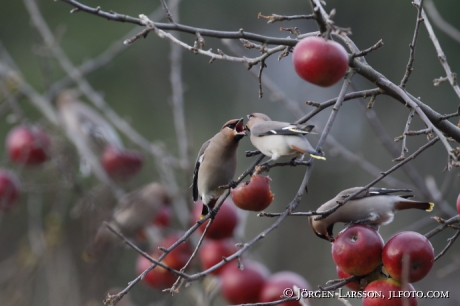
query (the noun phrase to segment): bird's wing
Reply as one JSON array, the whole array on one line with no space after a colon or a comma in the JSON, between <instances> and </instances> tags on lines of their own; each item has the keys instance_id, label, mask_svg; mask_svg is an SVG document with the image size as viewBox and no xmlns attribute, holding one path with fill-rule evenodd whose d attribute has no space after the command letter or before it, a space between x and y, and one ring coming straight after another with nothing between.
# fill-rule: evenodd
<instances>
[{"instance_id":1,"label":"bird's wing","mask_svg":"<svg viewBox=\"0 0 460 306\"><path fill-rule=\"evenodd\" d=\"M107 144L110 144L120 148L124 148L122 142L119 136L112 125L105 120L104 118L84 104L80 104L79 107L80 110L78 118L81 127L81 131L88 136L95 142L103 146Z\"/></svg>"},{"instance_id":2,"label":"bird's wing","mask_svg":"<svg viewBox=\"0 0 460 306\"><path fill-rule=\"evenodd\" d=\"M204 159L205 155L205 151L209 145L211 140L207 140L202 146L198 154L197 160L196 161L193 176L193 181L192 185L193 193L193 201L197 201L198 199L198 173L200 166Z\"/></svg>"},{"instance_id":3,"label":"bird's wing","mask_svg":"<svg viewBox=\"0 0 460 306\"><path fill-rule=\"evenodd\" d=\"M265 122L261 122L255 125L251 130L251 134L258 137L266 136L271 135L305 135L309 133L314 127L314 125L301 125L293 124L282 122L270 121Z\"/></svg>"},{"instance_id":4,"label":"bird's wing","mask_svg":"<svg viewBox=\"0 0 460 306\"><path fill-rule=\"evenodd\" d=\"M354 199L361 199L367 197L377 196L384 195L388 195L393 193L402 192L412 192L412 190L410 189L389 189L385 188L371 187L367 193L366 190L365 190L352 198ZM404 198L409 198L413 196L412 194L408 195L399 195ZM344 195L342 196L347 196L354 192L348 192L348 195Z\"/></svg>"}]
</instances>

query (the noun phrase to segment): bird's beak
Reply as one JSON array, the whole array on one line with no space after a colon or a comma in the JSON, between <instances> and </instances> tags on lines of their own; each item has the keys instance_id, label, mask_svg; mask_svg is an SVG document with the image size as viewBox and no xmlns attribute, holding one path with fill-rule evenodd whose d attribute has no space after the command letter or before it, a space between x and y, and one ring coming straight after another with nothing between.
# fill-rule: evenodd
<instances>
[{"instance_id":1,"label":"bird's beak","mask_svg":"<svg viewBox=\"0 0 460 306\"><path fill-rule=\"evenodd\" d=\"M245 130L244 123L244 119L242 118L240 118L237 122L235 126L235 132L236 132L235 136L238 140L247 135Z\"/></svg>"}]
</instances>

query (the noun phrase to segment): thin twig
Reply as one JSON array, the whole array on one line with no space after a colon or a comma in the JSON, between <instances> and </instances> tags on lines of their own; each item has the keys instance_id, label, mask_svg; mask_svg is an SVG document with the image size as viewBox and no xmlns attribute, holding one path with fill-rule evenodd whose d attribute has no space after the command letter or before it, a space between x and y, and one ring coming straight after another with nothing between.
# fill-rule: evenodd
<instances>
[{"instance_id":1,"label":"thin twig","mask_svg":"<svg viewBox=\"0 0 460 306\"><path fill-rule=\"evenodd\" d=\"M383 46L383 41L381 38L377 43L370 47L357 53L354 53L351 55L353 58L360 57L367 55L367 54L380 48Z\"/></svg>"},{"instance_id":2,"label":"thin twig","mask_svg":"<svg viewBox=\"0 0 460 306\"><path fill-rule=\"evenodd\" d=\"M446 246L434 259L434 261L438 260L439 258L443 256L452 245L458 237L460 234L460 230L457 230L453 236L447 239L448 242Z\"/></svg>"},{"instance_id":3,"label":"thin twig","mask_svg":"<svg viewBox=\"0 0 460 306\"><path fill-rule=\"evenodd\" d=\"M399 157L392 160L395 161L400 161L404 159L405 157L405 153L409 151L408 150L406 146L406 138L407 140L406 134L409 130L411 122L415 113L415 110L411 109L409 113L407 121L405 126L404 131L402 135L401 153Z\"/></svg>"},{"instance_id":4,"label":"thin twig","mask_svg":"<svg viewBox=\"0 0 460 306\"><path fill-rule=\"evenodd\" d=\"M424 7L424 9L428 15L433 21L434 24L442 31L453 39L459 43L460 43L460 31L445 20L442 17L439 13L434 4L432 0L425 0Z\"/></svg>"},{"instance_id":5,"label":"thin twig","mask_svg":"<svg viewBox=\"0 0 460 306\"><path fill-rule=\"evenodd\" d=\"M161 3L163 8L165 11L167 19L172 23L176 23L173 19L172 14L171 14L167 5L165 1L166 0L160 0ZM177 16L179 15L175 14L177 18Z\"/></svg>"},{"instance_id":6,"label":"thin twig","mask_svg":"<svg viewBox=\"0 0 460 306\"><path fill-rule=\"evenodd\" d=\"M456 74L452 72L447 60L446 56L443 51L440 44L428 19L424 11L422 13L422 17L430 38L436 50L438 58L443 68L446 73L446 77L448 78L450 83L458 97L460 97L460 88L457 82L456 78Z\"/></svg>"},{"instance_id":7,"label":"thin twig","mask_svg":"<svg viewBox=\"0 0 460 306\"><path fill-rule=\"evenodd\" d=\"M185 32L194 35L198 31L202 36L224 38L238 39L242 38L256 41L272 45L278 45L293 46L297 43L297 39L271 37L243 31L219 31L207 29L192 27L180 24L163 23L153 22L153 26L158 29ZM82 11L99 16L108 20L122 22L126 22L139 25L140 26L146 26L147 22L141 18L135 18L130 16L119 14L115 12L107 12L100 9L100 7L96 8L92 8L74 0L59 0L78 8Z\"/></svg>"},{"instance_id":8,"label":"thin twig","mask_svg":"<svg viewBox=\"0 0 460 306\"><path fill-rule=\"evenodd\" d=\"M172 268L166 265L159 261L154 259L147 253L143 251L128 239L122 234L113 228L108 222L104 222L104 225L121 240L141 255L147 259L151 262L175 274L185 278L187 279L188 275L182 272Z\"/></svg>"},{"instance_id":9,"label":"thin twig","mask_svg":"<svg viewBox=\"0 0 460 306\"><path fill-rule=\"evenodd\" d=\"M307 20L310 19L314 19L314 15L313 14L305 15L295 15L289 16L273 14L269 16L265 16L263 15L259 12L258 16L256 17L265 19L269 20L266 22L269 24L281 21L287 21L303 19Z\"/></svg>"},{"instance_id":10,"label":"thin twig","mask_svg":"<svg viewBox=\"0 0 460 306\"><path fill-rule=\"evenodd\" d=\"M415 0L412 4L417 7L418 11L416 23L415 27L412 41L409 46L410 50L410 54L409 59L403 79L401 80L400 87L405 88L407 82L412 72L413 68L413 63L415 59L415 49L417 41L420 25L421 22L423 22L422 12L423 10L423 0Z\"/></svg>"}]
</instances>

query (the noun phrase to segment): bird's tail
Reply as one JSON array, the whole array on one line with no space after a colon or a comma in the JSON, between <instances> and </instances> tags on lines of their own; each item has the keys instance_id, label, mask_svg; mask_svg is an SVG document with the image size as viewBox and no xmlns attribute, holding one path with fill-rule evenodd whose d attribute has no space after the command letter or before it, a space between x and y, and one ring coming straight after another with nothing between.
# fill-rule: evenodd
<instances>
[{"instance_id":1,"label":"bird's tail","mask_svg":"<svg viewBox=\"0 0 460 306\"><path fill-rule=\"evenodd\" d=\"M434 203L430 202L422 202L406 200L402 200L398 202L397 202L395 206L396 210L402 210L415 208L414 209L426 210L425 211L429 212L433 211Z\"/></svg>"},{"instance_id":2,"label":"bird's tail","mask_svg":"<svg viewBox=\"0 0 460 306\"><path fill-rule=\"evenodd\" d=\"M209 212L210 209L213 209L217 201L217 199L211 199L207 205L203 203L201 216L200 219L200 220L204 218Z\"/></svg>"},{"instance_id":3,"label":"bird's tail","mask_svg":"<svg viewBox=\"0 0 460 306\"><path fill-rule=\"evenodd\" d=\"M309 154L312 157L316 159L325 160L327 159L315 150L313 148L309 150L307 150L297 147L299 146L291 145L291 148L298 152L305 154Z\"/></svg>"}]
</instances>

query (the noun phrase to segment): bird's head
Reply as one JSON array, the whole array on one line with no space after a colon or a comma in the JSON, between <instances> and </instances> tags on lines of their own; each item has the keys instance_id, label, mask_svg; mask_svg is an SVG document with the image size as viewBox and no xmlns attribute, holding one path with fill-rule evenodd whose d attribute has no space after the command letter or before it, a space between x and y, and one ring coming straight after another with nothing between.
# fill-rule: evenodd
<instances>
[{"instance_id":1,"label":"bird's head","mask_svg":"<svg viewBox=\"0 0 460 306\"><path fill-rule=\"evenodd\" d=\"M318 216L310 216L308 217L309 223L314 232L318 237L329 241L332 242L336 239L333 238L333 231L334 223L330 224L324 220L326 220L327 219L316 220L314 219Z\"/></svg>"},{"instance_id":2,"label":"bird's head","mask_svg":"<svg viewBox=\"0 0 460 306\"><path fill-rule=\"evenodd\" d=\"M262 113L252 113L247 115L248 121L245 126L245 130L250 131L252 126L257 123L263 121L271 121L270 117Z\"/></svg>"},{"instance_id":3,"label":"bird's head","mask_svg":"<svg viewBox=\"0 0 460 306\"><path fill-rule=\"evenodd\" d=\"M247 135L243 124L243 118L239 118L241 119L234 119L230 120L224 124L221 131L226 135L230 135L234 140L238 141L242 138Z\"/></svg>"}]
</instances>

